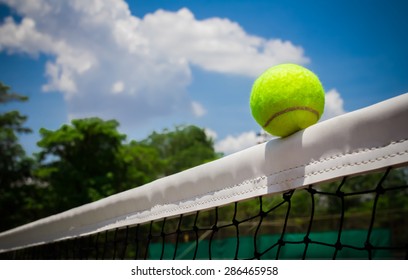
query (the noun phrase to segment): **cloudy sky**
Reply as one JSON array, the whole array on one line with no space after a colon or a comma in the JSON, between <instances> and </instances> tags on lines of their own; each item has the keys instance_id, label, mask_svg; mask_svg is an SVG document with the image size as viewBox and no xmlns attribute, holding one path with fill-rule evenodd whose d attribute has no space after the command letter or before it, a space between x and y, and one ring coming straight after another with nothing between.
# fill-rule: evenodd
<instances>
[{"instance_id":1,"label":"cloudy sky","mask_svg":"<svg viewBox=\"0 0 408 280\"><path fill-rule=\"evenodd\" d=\"M39 128L56 129L73 119L96 116L105 119L116 119L121 123L120 130L131 139L141 140L153 132L183 124L193 124L204 128L215 140L217 150L227 153L235 152L256 143L256 133L261 130L251 116L248 102L252 84L256 77L273 65L290 62L303 65L316 73L326 89L326 106L324 119L362 108L404 93L408 91L408 22L406 1L389 0L297 1L240 0L234 1L188 0L182 1L144 0L0 0L0 81L12 87L14 91L30 96L30 101L23 104L10 104L0 110L18 109L29 117L27 124L35 132L20 139L29 152L35 151Z\"/></svg>"}]
</instances>

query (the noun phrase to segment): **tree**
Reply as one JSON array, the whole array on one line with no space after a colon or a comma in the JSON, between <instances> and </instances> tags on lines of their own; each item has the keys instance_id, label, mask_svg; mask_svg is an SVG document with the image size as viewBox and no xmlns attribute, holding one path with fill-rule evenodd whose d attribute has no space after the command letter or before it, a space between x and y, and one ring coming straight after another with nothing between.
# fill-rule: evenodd
<instances>
[{"instance_id":1,"label":"tree","mask_svg":"<svg viewBox=\"0 0 408 280\"><path fill-rule=\"evenodd\" d=\"M108 196L123 190L123 184L125 173L120 155L122 144L126 136L117 132L118 122L113 120L105 121L98 118L88 118L90 119L73 120L71 125L64 125L59 129L55 131L44 129L39 130L42 138L37 144L42 150L39 154L41 166L36 172L37 176L49 184L53 196L52 211L58 212Z\"/></svg>"},{"instance_id":2,"label":"tree","mask_svg":"<svg viewBox=\"0 0 408 280\"><path fill-rule=\"evenodd\" d=\"M162 175L162 171L164 167L164 161L160 159L158 150L154 148L135 141L133 141L126 145L123 146L121 152L121 158L122 158L124 167L126 180L124 182L125 186L123 188L128 189L143 185L152 181L158 178Z\"/></svg>"},{"instance_id":3,"label":"tree","mask_svg":"<svg viewBox=\"0 0 408 280\"><path fill-rule=\"evenodd\" d=\"M27 116L23 116L17 111L11 111L0 114L0 171L1 169L0 178L0 186L5 187L10 187L22 178L20 177L27 172L21 172L23 171L27 171L25 152L21 145L19 144L17 135L20 133L30 133L31 129L24 127L24 123L27 119ZM27 97L14 93L10 93L10 88L0 82L0 104L15 101L26 101Z\"/></svg>"},{"instance_id":4,"label":"tree","mask_svg":"<svg viewBox=\"0 0 408 280\"><path fill-rule=\"evenodd\" d=\"M9 213L1 215L0 231L20 224L25 218L25 214L22 210L24 206L25 194L30 186L31 172L34 163L32 159L26 156L24 149L19 143L18 138L18 134L23 133L30 133L32 130L24 126L27 116L22 115L17 111L11 111L0 113L0 213ZM14 101L26 101L27 97L15 93L11 93L9 87L0 82L0 104L3 104Z\"/></svg>"},{"instance_id":5,"label":"tree","mask_svg":"<svg viewBox=\"0 0 408 280\"><path fill-rule=\"evenodd\" d=\"M145 140L141 142L144 144L153 147L158 150L160 157L164 162L163 175L167 176L204 163L214 160L221 156L214 151L214 144L211 138L208 137L203 129L191 125L191 126L177 126L174 131L165 130L161 133L154 132Z\"/></svg>"},{"instance_id":6,"label":"tree","mask_svg":"<svg viewBox=\"0 0 408 280\"><path fill-rule=\"evenodd\" d=\"M124 144L126 136L118 132L119 123L114 120L104 121L98 118L92 118L75 120L54 131L43 128L40 131L41 139L37 144L41 150L34 159L26 157L24 150L18 142L17 134L32 131L23 125L27 118L16 111L0 115L0 151L2 156L0 160L0 210L12 210L13 214L7 216L8 221L3 221L1 229L5 229L97 200L125 190L146 184L160 177L166 176L215 159L220 156L214 151L212 140L208 138L203 129L193 126L181 126L172 131L165 130L161 133L152 133L147 139ZM9 93L9 88L1 84L0 102L9 102L14 100L25 101L26 97L13 93Z\"/></svg>"},{"instance_id":7,"label":"tree","mask_svg":"<svg viewBox=\"0 0 408 280\"><path fill-rule=\"evenodd\" d=\"M214 152L212 140L208 138L203 130L194 126L177 127L175 131L166 131L162 133L154 133L145 140L139 142L133 141L128 144L123 144L126 136L117 132L118 124L115 120L105 121L98 118L88 118L90 119L73 120L71 125L64 125L56 131L41 129L40 133L42 138L37 144L42 150L39 154L40 166L36 172L37 177L48 184L51 198L46 204L50 205L50 211L54 213L97 200L115 193L142 185L159 178L194 166L215 159L218 155Z\"/></svg>"}]
</instances>

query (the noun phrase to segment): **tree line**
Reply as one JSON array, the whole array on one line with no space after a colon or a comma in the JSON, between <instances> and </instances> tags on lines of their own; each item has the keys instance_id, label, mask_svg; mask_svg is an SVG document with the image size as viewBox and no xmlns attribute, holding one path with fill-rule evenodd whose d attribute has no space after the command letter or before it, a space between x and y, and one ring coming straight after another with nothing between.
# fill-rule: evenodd
<instances>
[{"instance_id":1,"label":"tree line","mask_svg":"<svg viewBox=\"0 0 408 280\"><path fill-rule=\"evenodd\" d=\"M213 140L206 135L204 129L191 125L177 126L172 130L166 130L151 133L145 140L127 142L126 136L118 131L119 123L115 120L104 120L96 118L77 119L54 130L43 128L39 131L41 139L37 144L40 151L31 156L27 155L18 138L20 134L33 132L25 123L28 118L17 111L0 112L0 210L1 216L0 231L4 230L53 214L78 206L145 184L154 180L218 158L222 155L215 152ZM11 91L9 87L0 82L0 106L12 102L26 102L29 98Z\"/></svg>"}]
</instances>

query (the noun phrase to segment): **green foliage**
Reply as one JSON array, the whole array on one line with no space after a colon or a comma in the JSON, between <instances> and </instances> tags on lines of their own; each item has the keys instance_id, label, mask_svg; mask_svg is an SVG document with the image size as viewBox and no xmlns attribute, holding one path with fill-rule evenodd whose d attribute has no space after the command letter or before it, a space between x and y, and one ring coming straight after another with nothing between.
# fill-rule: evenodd
<instances>
[{"instance_id":1,"label":"green foliage","mask_svg":"<svg viewBox=\"0 0 408 280\"><path fill-rule=\"evenodd\" d=\"M55 131L44 129L39 130L42 138L37 144L43 150L38 154L41 165L36 174L41 180L47 182L52 190L53 196L53 211L60 211L97 200L123 190L122 184L125 176L122 161L119 155L125 136L116 131L119 124L115 121L103 121L97 118L73 120L71 125L64 125L59 129Z\"/></svg>"},{"instance_id":2,"label":"green foliage","mask_svg":"<svg viewBox=\"0 0 408 280\"><path fill-rule=\"evenodd\" d=\"M28 99L28 97L23 95L17 94L19 93L10 92L10 87L0 82L0 104L3 103L5 103L13 101L27 101Z\"/></svg>"},{"instance_id":3,"label":"green foliage","mask_svg":"<svg viewBox=\"0 0 408 280\"><path fill-rule=\"evenodd\" d=\"M11 111L0 114L0 153L1 157L0 162L0 170L2 170L0 180L1 186L10 185L12 181L16 180L15 176L19 177L21 172L20 168L24 168L24 164L25 152L22 147L18 142L18 133L30 133L31 129L23 126L28 117L22 115L17 111ZM27 97L14 93L9 92L10 88L0 82L0 104L15 101L26 101ZM9 171L15 174L10 173L4 171Z\"/></svg>"},{"instance_id":4,"label":"green foliage","mask_svg":"<svg viewBox=\"0 0 408 280\"><path fill-rule=\"evenodd\" d=\"M145 140L138 142L133 140L128 144L123 143L126 137L117 130L119 125L115 120L105 121L98 118L88 118L90 119L73 120L71 125L64 125L59 129L55 131L44 129L39 130L42 138L37 144L42 150L38 155L40 165L35 174L42 181L47 183L50 189L51 199L47 203L50 207L50 212L54 213L97 200L119 192L128 189L142 185L161 177L180 171L216 158L212 141L208 139L203 130L193 126L179 127L172 131L165 131L161 133L154 133Z\"/></svg>"},{"instance_id":5,"label":"green foliage","mask_svg":"<svg viewBox=\"0 0 408 280\"><path fill-rule=\"evenodd\" d=\"M17 111L4 112L0 114L0 213L9 213L1 215L0 230L16 225L25 220L19 210L25 205L23 198L23 194L30 188L28 181L31 176L31 172L34 164L33 160L27 157L23 148L19 143L18 138L18 134L31 132L30 129L24 126L27 117L22 115ZM28 99L21 95L14 93L10 93L10 88L0 82L0 104L15 101L24 101ZM13 209L18 211L9 211Z\"/></svg>"},{"instance_id":6,"label":"green foliage","mask_svg":"<svg viewBox=\"0 0 408 280\"><path fill-rule=\"evenodd\" d=\"M218 158L219 156L214 150L214 144L211 138L207 136L204 130L195 126L179 126L173 131L164 130L162 133L153 132L146 140L142 141L143 144L153 147L159 151L160 158L165 162L163 170L163 175L166 176L213 160Z\"/></svg>"},{"instance_id":7,"label":"green foliage","mask_svg":"<svg viewBox=\"0 0 408 280\"><path fill-rule=\"evenodd\" d=\"M160 159L158 150L154 148L135 141L133 141L129 144L123 146L120 153L120 157L122 158L125 169L126 177L127 179L125 183L126 184L125 188L128 189L145 184L154 180L161 176L164 165L164 161Z\"/></svg>"}]
</instances>

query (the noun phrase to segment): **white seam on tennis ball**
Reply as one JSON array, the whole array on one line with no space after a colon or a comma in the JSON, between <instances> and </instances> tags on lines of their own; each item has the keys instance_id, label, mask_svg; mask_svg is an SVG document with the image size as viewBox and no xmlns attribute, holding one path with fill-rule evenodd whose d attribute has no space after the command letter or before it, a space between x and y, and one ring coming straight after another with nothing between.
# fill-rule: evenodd
<instances>
[{"instance_id":1,"label":"white seam on tennis ball","mask_svg":"<svg viewBox=\"0 0 408 280\"><path fill-rule=\"evenodd\" d=\"M290 112L298 110L302 110L310 112L316 115L316 116L318 120L320 116L318 111L306 106L298 106L294 107L290 107L276 113L271 116L263 126L264 128L268 126L272 120L279 116L284 114Z\"/></svg>"}]
</instances>

